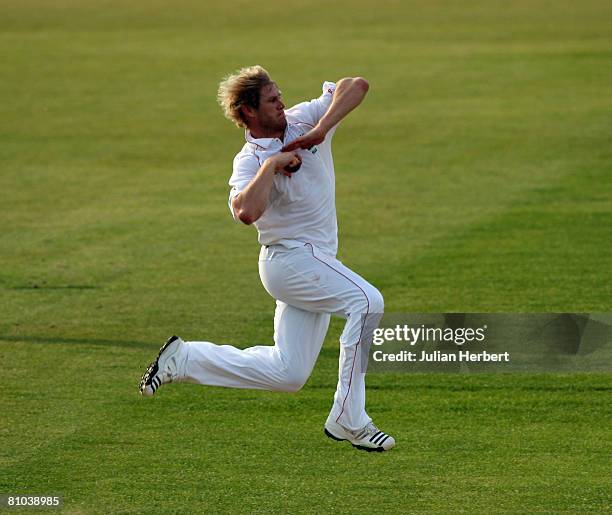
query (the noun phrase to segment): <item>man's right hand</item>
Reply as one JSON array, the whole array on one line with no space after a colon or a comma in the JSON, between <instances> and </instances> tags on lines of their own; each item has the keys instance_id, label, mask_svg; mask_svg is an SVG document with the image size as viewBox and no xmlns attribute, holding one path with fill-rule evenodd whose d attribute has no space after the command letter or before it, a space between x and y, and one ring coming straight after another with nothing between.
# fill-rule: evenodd
<instances>
[{"instance_id":1,"label":"man's right hand","mask_svg":"<svg viewBox=\"0 0 612 515\"><path fill-rule=\"evenodd\" d=\"M281 152L267 159L271 163L273 164L275 173L282 173L285 175L290 177L294 172L298 170L302 163L300 156L295 152Z\"/></svg>"},{"instance_id":2,"label":"man's right hand","mask_svg":"<svg viewBox=\"0 0 612 515\"><path fill-rule=\"evenodd\" d=\"M303 161L296 152L281 152L266 159L246 188L232 199L232 208L235 216L247 225L254 223L259 219L267 208L270 195L270 191L274 183L274 175L278 173L282 173L290 178L293 172L287 171L287 167L293 167L297 170Z\"/></svg>"}]
</instances>

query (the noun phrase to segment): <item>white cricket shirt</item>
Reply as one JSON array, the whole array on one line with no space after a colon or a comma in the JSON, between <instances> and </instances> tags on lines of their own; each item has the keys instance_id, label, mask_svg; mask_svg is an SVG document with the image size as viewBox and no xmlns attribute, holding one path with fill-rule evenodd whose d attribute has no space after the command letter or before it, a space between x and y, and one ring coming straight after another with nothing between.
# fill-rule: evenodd
<instances>
[{"instance_id":1,"label":"white cricket shirt","mask_svg":"<svg viewBox=\"0 0 612 515\"><path fill-rule=\"evenodd\" d=\"M335 178L331 147L331 142L336 126L326 134L325 141L309 150L297 150L303 162L300 169L289 177L282 174L275 174L268 205L262 216L254 224L259 234L259 243L263 245L281 244L291 248L310 243L327 254L335 257L337 250L337 223L335 203ZM254 177L266 158L280 152L281 148L314 127L330 106L335 88L335 83L325 82L322 87L323 93L319 98L298 104L285 111L287 124L282 142L279 138L253 138L247 129L245 133L246 143L234 159L232 175L230 179L229 206L233 216L237 219L231 205L232 199L245 188Z\"/></svg>"}]
</instances>

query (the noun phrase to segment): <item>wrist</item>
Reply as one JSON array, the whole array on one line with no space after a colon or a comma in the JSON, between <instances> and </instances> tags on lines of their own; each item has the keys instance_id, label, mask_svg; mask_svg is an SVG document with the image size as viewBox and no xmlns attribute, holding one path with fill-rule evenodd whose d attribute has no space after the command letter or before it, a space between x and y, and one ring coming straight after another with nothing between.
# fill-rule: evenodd
<instances>
[{"instance_id":1,"label":"wrist","mask_svg":"<svg viewBox=\"0 0 612 515\"><path fill-rule=\"evenodd\" d=\"M270 171L275 174L279 172L280 170L280 166L277 159L274 158L277 156L272 156L267 158L264 162L264 167L269 174Z\"/></svg>"}]
</instances>

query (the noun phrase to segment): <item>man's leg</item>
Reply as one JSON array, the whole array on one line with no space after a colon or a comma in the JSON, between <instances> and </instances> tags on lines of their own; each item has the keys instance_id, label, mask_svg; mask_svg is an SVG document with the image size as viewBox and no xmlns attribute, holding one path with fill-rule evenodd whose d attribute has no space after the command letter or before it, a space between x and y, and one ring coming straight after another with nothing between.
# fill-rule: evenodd
<instances>
[{"instance_id":1,"label":"man's leg","mask_svg":"<svg viewBox=\"0 0 612 515\"><path fill-rule=\"evenodd\" d=\"M344 294L345 307L344 311L347 321L340 338L339 377L332 407L327 420L336 422L352 431L360 430L371 421L365 410L365 365L362 361L367 354L362 348L370 343L373 331L378 326L384 310L384 300L379 291L367 281L337 260L318 254L315 249L313 256L318 259L337 276L335 283L352 285Z\"/></svg>"},{"instance_id":2,"label":"man's leg","mask_svg":"<svg viewBox=\"0 0 612 515\"><path fill-rule=\"evenodd\" d=\"M243 350L229 345L218 345L208 342L185 342L186 365L180 381L207 385L280 391L298 391L309 377L318 356L328 328L330 318L329 314L308 312L277 300L274 323L274 346L254 346Z\"/></svg>"},{"instance_id":3,"label":"man's leg","mask_svg":"<svg viewBox=\"0 0 612 515\"><path fill-rule=\"evenodd\" d=\"M332 408L329 419L352 431L363 429L371 420L365 410L365 375L361 361L361 350L364 344L371 336L371 331L376 327L384 308L383 298L379 291L357 274L335 259L320 253L312 246L308 244L302 248L277 252L274 259L260 260L260 274L264 285L271 295L285 302L305 310L332 313L345 317L347 321L340 340L339 378Z\"/></svg>"}]
</instances>

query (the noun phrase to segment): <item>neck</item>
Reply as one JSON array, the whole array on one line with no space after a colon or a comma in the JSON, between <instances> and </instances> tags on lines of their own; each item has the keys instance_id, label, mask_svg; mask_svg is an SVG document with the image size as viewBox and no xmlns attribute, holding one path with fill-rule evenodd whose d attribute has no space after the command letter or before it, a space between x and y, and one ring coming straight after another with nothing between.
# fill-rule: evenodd
<instances>
[{"instance_id":1,"label":"neck","mask_svg":"<svg viewBox=\"0 0 612 515\"><path fill-rule=\"evenodd\" d=\"M284 136L285 128L281 129L274 129L266 128L259 126L254 127L249 127L249 131L252 137L256 139L269 138L277 138L282 140Z\"/></svg>"}]
</instances>

